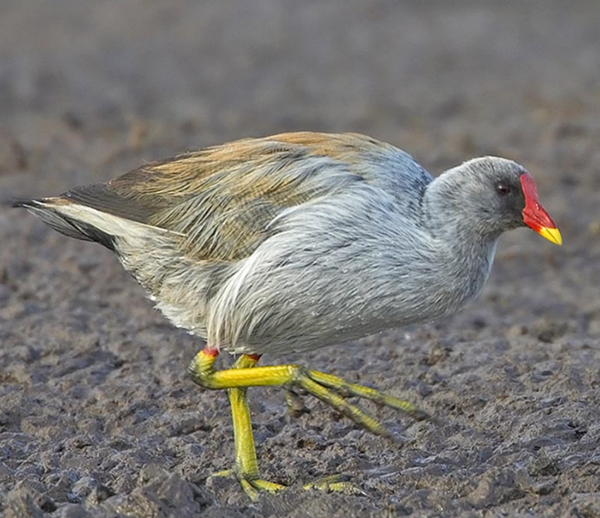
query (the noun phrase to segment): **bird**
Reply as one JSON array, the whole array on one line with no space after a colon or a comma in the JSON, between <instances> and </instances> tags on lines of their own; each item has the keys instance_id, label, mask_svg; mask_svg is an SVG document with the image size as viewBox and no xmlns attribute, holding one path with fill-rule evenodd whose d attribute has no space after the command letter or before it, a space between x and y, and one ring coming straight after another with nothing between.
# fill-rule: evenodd
<instances>
[{"instance_id":1,"label":"bird","mask_svg":"<svg viewBox=\"0 0 600 518\"><path fill-rule=\"evenodd\" d=\"M499 236L509 230L527 226L556 245L562 245L561 233L539 201L536 184L525 168L512 160L489 156L473 159L433 177L407 153L397 147L358 133L294 132L259 138L247 138L190 152L163 161L146 164L108 182L74 188L58 196L16 202L68 237L96 242L113 251L124 268L143 286L151 300L172 324L203 340L204 345L189 363L188 372L194 382L205 389L227 389L234 423L235 467L227 472L236 476L243 490L255 500L262 491L277 492L287 486L261 479L246 393L249 387L276 386L312 395L375 434L389 435L382 423L348 399L363 398L401 411L419 420L430 416L406 400L297 364L256 366L261 356L305 352L358 339L392 328L432 321L455 313L479 294L490 272ZM223 350L238 356L231 369L216 370L215 361ZM347 483L332 477L324 483L328 490L343 489Z\"/></svg>"}]
</instances>

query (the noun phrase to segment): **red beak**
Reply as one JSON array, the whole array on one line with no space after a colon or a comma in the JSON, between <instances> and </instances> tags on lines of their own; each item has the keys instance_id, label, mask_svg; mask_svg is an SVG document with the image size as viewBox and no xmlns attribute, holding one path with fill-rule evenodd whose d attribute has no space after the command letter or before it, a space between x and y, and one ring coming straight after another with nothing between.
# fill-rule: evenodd
<instances>
[{"instance_id":1,"label":"red beak","mask_svg":"<svg viewBox=\"0 0 600 518\"><path fill-rule=\"evenodd\" d=\"M546 211L540 204L538 198L537 188L533 179L528 173L523 173L520 177L521 184L525 199L525 207L522 212L524 223L545 238L558 245L562 245L562 237L556 225Z\"/></svg>"}]
</instances>

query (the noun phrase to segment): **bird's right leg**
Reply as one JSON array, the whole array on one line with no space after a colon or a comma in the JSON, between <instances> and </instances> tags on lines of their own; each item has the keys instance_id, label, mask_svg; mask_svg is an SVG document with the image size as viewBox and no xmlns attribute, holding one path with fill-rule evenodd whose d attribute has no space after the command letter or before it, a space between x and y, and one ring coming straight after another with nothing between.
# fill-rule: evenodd
<instances>
[{"instance_id":1,"label":"bird's right leg","mask_svg":"<svg viewBox=\"0 0 600 518\"><path fill-rule=\"evenodd\" d=\"M230 403L234 435L236 470L225 470L212 476L224 476L235 475L239 481L245 493L253 500L258 499L258 491L263 490L274 492L285 488L285 486L267 481L259 478L259 470L251 422L250 412L247 402L247 388L228 388L228 395ZM195 378L200 378L206 384L214 372L213 365L218 354L218 350L207 347L198 355L194 370ZM261 357L253 355L243 355L233 364L232 369L252 369Z\"/></svg>"}]
</instances>

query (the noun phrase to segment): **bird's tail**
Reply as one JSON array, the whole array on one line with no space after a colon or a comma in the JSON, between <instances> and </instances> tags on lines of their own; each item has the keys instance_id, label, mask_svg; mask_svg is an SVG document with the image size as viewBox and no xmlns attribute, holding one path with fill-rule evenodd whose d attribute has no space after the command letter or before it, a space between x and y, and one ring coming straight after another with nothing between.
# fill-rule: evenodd
<instances>
[{"instance_id":1,"label":"bird's tail","mask_svg":"<svg viewBox=\"0 0 600 518\"><path fill-rule=\"evenodd\" d=\"M55 230L67 236L82 240L97 242L114 251L114 241L117 234L115 226L109 221L115 217L76 203L60 196L30 200L17 200L12 203L13 207L23 207L38 217L45 223Z\"/></svg>"}]
</instances>

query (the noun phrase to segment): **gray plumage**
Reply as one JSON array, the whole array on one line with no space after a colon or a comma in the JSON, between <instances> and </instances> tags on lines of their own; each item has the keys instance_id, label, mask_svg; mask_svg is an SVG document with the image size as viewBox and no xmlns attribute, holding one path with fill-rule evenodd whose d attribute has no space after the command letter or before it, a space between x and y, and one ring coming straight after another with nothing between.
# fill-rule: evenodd
<instances>
[{"instance_id":1,"label":"gray plumage","mask_svg":"<svg viewBox=\"0 0 600 518\"><path fill-rule=\"evenodd\" d=\"M526 170L510 160L488 157L473 160L433 178L406 153L394 147L357 134L332 135L313 133L295 133L233 142L137 169L106 184L77 188L58 197L20 203L54 228L70 236L101 242L116 253L124 267L145 287L158 308L175 324L207 340L210 345L229 351L258 354L308 350L366 336L388 328L432 320L457 311L480 292L488 276L499 236L505 231L522 225L525 200L519 179Z\"/></svg>"}]
</instances>

